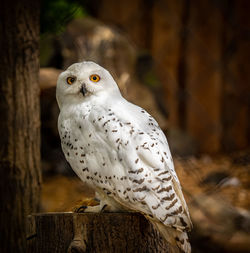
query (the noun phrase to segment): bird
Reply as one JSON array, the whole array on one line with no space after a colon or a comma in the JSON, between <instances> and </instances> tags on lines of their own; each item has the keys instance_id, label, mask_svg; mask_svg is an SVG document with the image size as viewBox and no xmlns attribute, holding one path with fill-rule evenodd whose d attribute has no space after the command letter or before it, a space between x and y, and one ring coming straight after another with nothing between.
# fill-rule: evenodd
<instances>
[{"instance_id":1,"label":"bird","mask_svg":"<svg viewBox=\"0 0 250 253\"><path fill-rule=\"evenodd\" d=\"M96 196L101 202L98 206L86 207L85 212L119 211L141 212L158 230L164 239L181 252L190 253L191 249L187 233L191 230L192 224L188 208L183 195L180 183L174 168L174 164L166 137L156 121L146 110L126 100L122 95L117 84L108 70L91 61L83 61L72 65L59 75L56 88L56 97L60 111L58 119L58 129L61 141L61 146L66 159L80 179L95 190Z\"/></svg>"}]
</instances>

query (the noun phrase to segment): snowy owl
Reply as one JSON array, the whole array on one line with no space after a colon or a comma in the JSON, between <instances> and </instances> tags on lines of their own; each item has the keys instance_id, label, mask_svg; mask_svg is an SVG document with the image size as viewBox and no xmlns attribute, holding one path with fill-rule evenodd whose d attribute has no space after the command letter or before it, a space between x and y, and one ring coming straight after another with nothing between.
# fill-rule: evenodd
<instances>
[{"instance_id":1,"label":"snowy owl","mask_svg":"<svg viewBox=\"0 0 250 253\"><path fill-rule=\"evenodd\" d=\"M110 211L136 211L141 213L152 222L166 240L184 252L192 252L188 239L187 232L191 229L192 225L186 203L182 193L181 187L175 171L167 140L154 118L143 109L129 102L123 98L116 83L109 72L94 62L87 61L73 64L65 71L60 74L57 84L56 96L60 110L58 125L62 148L67 160L80 179L94 189L100 202L99 206L86 208L85 212L97 212L104 209Z\"/></svg>"}]
</instances>

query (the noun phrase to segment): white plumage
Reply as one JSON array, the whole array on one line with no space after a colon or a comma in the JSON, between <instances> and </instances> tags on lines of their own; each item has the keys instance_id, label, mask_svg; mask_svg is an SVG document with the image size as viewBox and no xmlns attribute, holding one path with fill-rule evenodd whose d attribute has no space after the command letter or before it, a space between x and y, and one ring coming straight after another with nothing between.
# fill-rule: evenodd
<instances>
[{"instance_id":1,"label":"white plumage","mask_svg":"<svg viewBox=\"0 0 250 253\"><path fill-rule=\"evenodd\" d=\"M93 62L75 63L59 76L57 86L57 99L60 109L58 125L63 151L68 162L79 177L90 186L94 188L100 200L100 210L104 205L108 205L110 210L127 210L138 211L145 215L159 230L166 239L171 243L178 246L183 252L191 252L190 246L186 232L190 230L192 226L188 211L174 167L167 140L154 118L143 109L129 102L122 97L116 83L108 71Z\"/></svg>"}]
</instances>

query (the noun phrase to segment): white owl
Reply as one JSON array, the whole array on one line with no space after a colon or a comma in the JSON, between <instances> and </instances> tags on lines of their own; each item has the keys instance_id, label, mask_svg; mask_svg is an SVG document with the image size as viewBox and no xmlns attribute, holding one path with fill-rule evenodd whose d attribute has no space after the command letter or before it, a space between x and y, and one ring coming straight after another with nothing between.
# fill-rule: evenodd
<instances>
[{"instance_id":1,"label":"white owl","mask_svg":"<svg viewBox=\"0 0 250 253\"><path fill-rule=\"evenodd\" d=\"M63 151L67 160L80 179L94 189L100 202L99 207L88 207L85 211L99 211L105 208L111 211L119 211L123 210L140 212L155 225L166 240L180 249L184 252L192 252L186 232L190 230L192 226L187 206L182 193L180 184L175 171L167 140L154 118L143 109L129 102L123 98L116 83L108 71L93 62L84 62L71 65L67 70L59 75L56 94L60 111L58 126Z\"/></svg>"}]
</instances>

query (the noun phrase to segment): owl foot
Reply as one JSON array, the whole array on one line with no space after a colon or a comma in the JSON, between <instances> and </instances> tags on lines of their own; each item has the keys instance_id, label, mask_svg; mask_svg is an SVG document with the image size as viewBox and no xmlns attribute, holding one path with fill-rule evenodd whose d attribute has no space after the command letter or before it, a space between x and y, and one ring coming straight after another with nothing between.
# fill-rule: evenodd
<instances>
[{"instance_id":1,"label":"owl foot","mask_svg":"<svg viewBox=\"0 0 250 253\"><path fill-rule=\"evenodd\" d=\"M89 212L94 213L92 212L96 213L100 212L100 205L94 206L83 206L85 205L81 206L74 211L77 213L84 213Z\"/></svg>"},{"instance_id":2,"label":"owl foot","mask_svg":"<svg viewBox=\"0 0 250 253\"><path fill-rule=\"evenodd\" d=\"M86 206L84 205L79 207L74 211L77 213L96 213L105 212L108 206L106 204L102 206L101 205L91 206Z\"/></svg>"}]
</instances>

